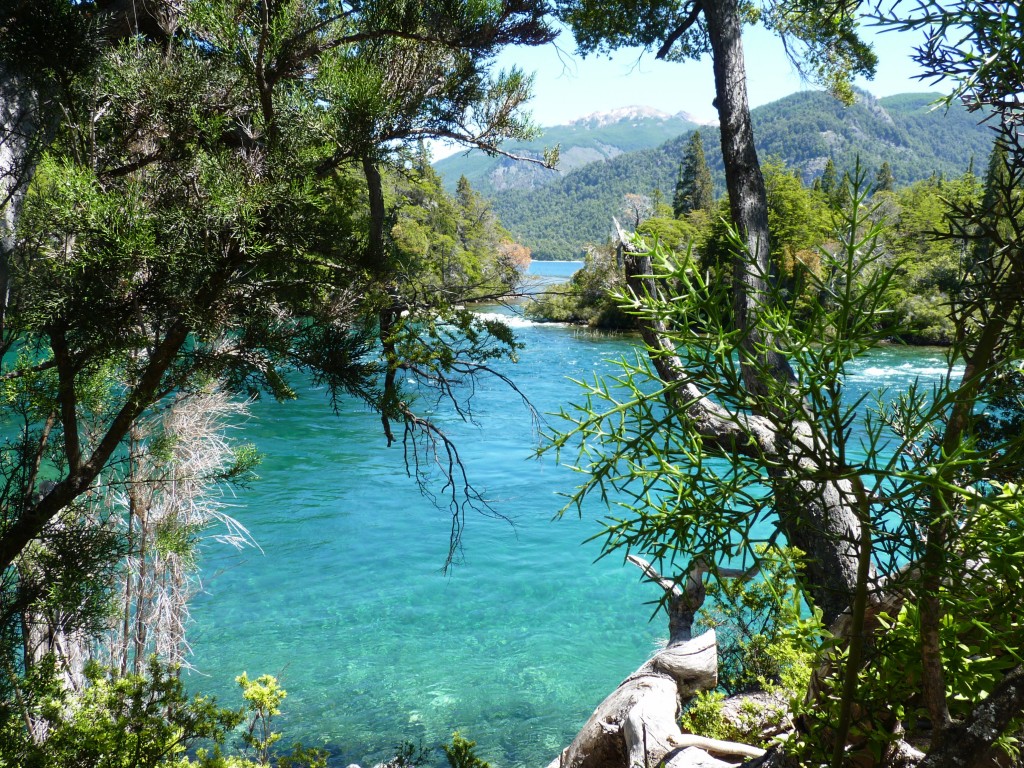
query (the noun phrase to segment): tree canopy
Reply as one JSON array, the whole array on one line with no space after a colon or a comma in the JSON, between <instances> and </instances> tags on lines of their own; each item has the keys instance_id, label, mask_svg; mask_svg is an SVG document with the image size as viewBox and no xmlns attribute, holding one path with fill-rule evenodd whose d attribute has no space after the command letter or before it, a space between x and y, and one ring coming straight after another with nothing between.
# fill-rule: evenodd
<instances>
[{"instance_id":1,"label":"tree canopy","mask_svg":"<svg viewBox=\"0 0 1024 768\"><path fill-rule=\"evenodd\" d=\"M145 427L182 399L215 391L289 399L300 376L324 387L334 408L359 401L380 413L383 434L408 449L411 474L436 456L450 481L439 501L451 510L454 556L464 510L483 503L461 471L458 449L416 404L405 383L452 398L457 380L490 372L489 361L515 355L516 343L506 325L476 319L463 304L508 290L518 278L512 247L484 204L468 191L457 203L443 193L425 158L420 140L439 136L497 152L502 138L530 136L531 125L520 109L530 90L522 71L496 72L493 59L503 45L550 41L543 4L525 0L490 3L337 2L209 0L145 3L48 1L42 4L0 3L0 92L3 229L0 245L0 348L3 364L5 442L0 465L0 628L5 669L21 669L97 617L82 591L101 599L125 549L139 546L132 517L96 502L131 489Z\"/></svg>"}]
</instances>

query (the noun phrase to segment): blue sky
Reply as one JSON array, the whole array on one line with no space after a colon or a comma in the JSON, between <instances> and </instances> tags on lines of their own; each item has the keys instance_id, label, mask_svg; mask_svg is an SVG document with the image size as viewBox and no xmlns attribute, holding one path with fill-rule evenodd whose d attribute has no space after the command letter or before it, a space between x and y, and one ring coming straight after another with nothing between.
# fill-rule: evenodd
<instances>
[{"instance_id":1,"label":"blue sky","mask_svg":"<svg viewBox=\"0 0 1024 768\"><path fill-rule=\"evenodd\" d=\"M563 124L591 113L635 105L652 107L668 113L687 112L699 121L712 121L718 118L713 107L714 87L710 56L698 62L672 63L656 60L654 54L635 49L617 51L612 58L592 55L584 59L576 55L573 37L565 30L553 44L534 48L518 47L506 49L496 61L502 70L517 66L534 75L534 96L528 106L536 123L542 126ZM789 62L777 37L759 26L746 28L744 39L750 104L757 107L811 86L802 81ZM881 32L866 28L865 34L880 58L877 73L873 81L860 80L857 84L878 97L907 92L939 91L936 86L914 79L917 69L910 57L918 36L909 33ZM432 147L435 160L459 151L461 147L436 145Z\"/></svg>"},{"instance_id":2,"label":"blue sky","mask_svg":"<svg viewBox=\"0 0 1024 768\"><path fill-rule=\"evenodd\" d=\"M639 49L618 51L611 59L594 55L584 59L575 55L575 45L568 32L563 32L554 44L535 48L520 47L506 50L497 61L501 68L519 66L527 72L535 72L534 97L530 105L535 121L541 125L561 124L593 112L633 105L649 106L670 113L684 111L703 121L715 120L716 115L712 106L714 87L709 56L698 62L672 63L655 60L653 53L645 53ZM760 27L747 27L744 39L750 102L755 106L773 101L809 86L801 80L788 61L776 36ZM874 81L862 81L857 83L876 96L935 90L928 85L912 78L917 69L909 57L917 36L893 32L874 33L868 29L866 36L872 43L879 57L878 73Z\"/></svg>"}]
</instances>

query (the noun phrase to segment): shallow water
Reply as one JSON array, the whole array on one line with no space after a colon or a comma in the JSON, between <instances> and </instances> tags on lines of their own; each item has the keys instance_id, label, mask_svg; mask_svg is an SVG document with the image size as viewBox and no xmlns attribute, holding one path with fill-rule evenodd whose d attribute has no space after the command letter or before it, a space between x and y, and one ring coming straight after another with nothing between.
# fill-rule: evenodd
<instances>
[{"instance_id":1,"label":"shallow water","mask_svg":"<svg viewBox=\"0 0 1024 768\"><path fill-rule=\"evenodd\" d=\"M257 484L238 496L236 513L263 548L237 554L211 542L204 546L203 575L206 591L194 603L192 688L217 694L223 703L237 704L234 675L275 673L289 693L280 724L287 744L297 739L332 752L331 765L372 764L405 740L432 746L448 740L455 729L477 742L480 755L500 768L546 765L565 745L600 700L647 656L666 626L663 616L649 621L658 590L639 582L638 574L617 555L597 562L599 542L583 542L599 531L600 506L552 522L578 478L548 457L532 457L539 440L528 412L504 384L483 381L472 401L478 426L460 423L442 408L435 415L455 436L472 480L507 520L471 514L466 520L462 564L442 575L449 537L449 514L432 506L406 475L401 447L386 448L377 417L356 405L332 415L321 392L309 390L289 404L259 403L241 433L266 454ZM610 357L634 353L630 337L600 337L565 326L537 325L516 318L512 321L527 347L509 372L541 413L551 413L579 398L571 378L592 377ZM884 348L849 368L852 389L901 388L915 378L946 370L940 351Z\"/></svg>"}]
</instances>

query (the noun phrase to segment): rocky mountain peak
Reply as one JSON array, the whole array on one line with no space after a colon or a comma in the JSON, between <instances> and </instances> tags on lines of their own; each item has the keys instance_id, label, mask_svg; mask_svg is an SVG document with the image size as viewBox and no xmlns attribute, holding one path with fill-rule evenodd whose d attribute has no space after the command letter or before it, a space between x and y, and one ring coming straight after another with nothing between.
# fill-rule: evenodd
<instances>
[{"instance_id":1,"label":"rocky mountain peak","mask_svg":"<svg viewBox=\"0 0 1024 768\"><path fill-rule=\"evenodd\" d=\"M624 121L634 121L646 119L669 120L676 118L683 119L688 119L684 112L673 115L648 106L632 105L593 113L570 121L569 125L577 126L600 127Z\"/></svg>"}]
</instances>

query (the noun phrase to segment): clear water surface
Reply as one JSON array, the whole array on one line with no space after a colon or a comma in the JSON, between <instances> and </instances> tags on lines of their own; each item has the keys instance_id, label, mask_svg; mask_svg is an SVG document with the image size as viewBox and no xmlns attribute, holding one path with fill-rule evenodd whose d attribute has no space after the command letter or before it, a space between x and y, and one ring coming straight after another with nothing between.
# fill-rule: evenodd
<instances>
[{"instance_id":1,"label":"clear water surface","mask_svg":"<svg viewBox=\"0 0 1024 768\"><path fill-rule=\"evenodd\" d=\"M548 457L533 458L539 437L527 411L503 384L483 382L472 401L479 426L460 423L442 408L435 415L455 436L472 478L508 521L471 514L464 533L464 560L447 576L440 571L448 548L449 517L422 497L406 474L401 446L386 448L378 418L355 404L334 416L320 391L307 390L292 404L258 403L241 432L266 454L258 483L238 496L236 513L263 548L238 554L212 542L203 547L204 592L193 603L191 688L216 694L223 703L238 704L234 675L275 673L289 693L280 722L287 743L297 740L330 750L332 765L373 764L406 740L432 747L447 740L456 728L478 743L478 752L498 768L543 767L565 746L601 699L646 658L665 629L664 617L650 618L657 591L617 556L598 561L599 542L584 542L599 531L600 507L552 521L578 478ZM613 357L635 354L631 338L597 336L567 326L534 324L512 317L526 348L509 372L541 413L552 413L577 398L577 387L567 379L593 377ZM852 388L903 387L916 376L931 376L946 370L941 351L885 348L850 368Z\"/></svg>"}]
</instances>

